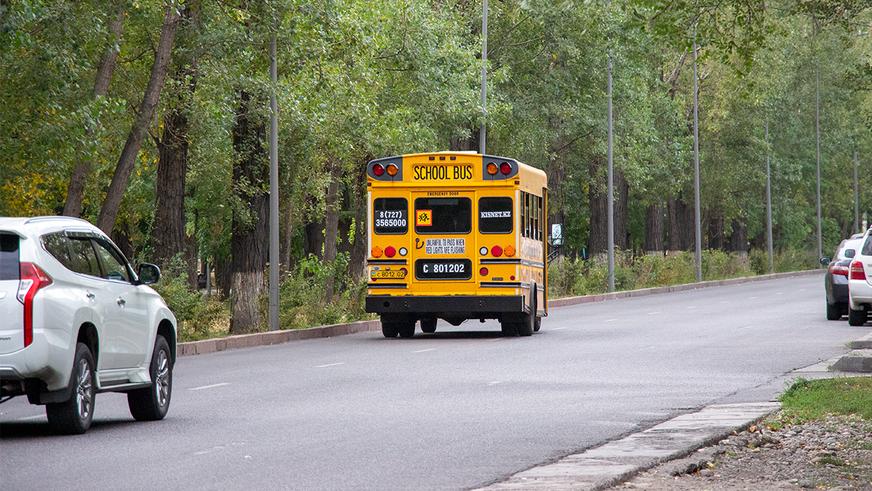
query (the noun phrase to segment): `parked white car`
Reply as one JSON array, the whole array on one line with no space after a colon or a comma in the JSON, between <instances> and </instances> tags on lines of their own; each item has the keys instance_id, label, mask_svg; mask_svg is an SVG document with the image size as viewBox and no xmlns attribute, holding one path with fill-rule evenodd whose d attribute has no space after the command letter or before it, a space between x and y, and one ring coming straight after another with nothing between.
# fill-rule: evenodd
<instances>
[{"instance_id":1,"label":"parked white car","mask_svg":"<svg viewBox=\"0 0 872 491\"><path fill-rule=\"evenodd\" d=\"M869 311L872 306L872 239L868 230L863 236L861 246L851 261L848 274L849 312L849 324L853 326L863 325L867 320Z\"/></svg>"},{"instance_id":2,"label":"parked white car","mask_svg":"<svg viewBox=\"0 0 872 491\"><path fill-rule=\"evenodd\" d=\"M45 405L49 423L61 433L83 433L90 427L94 412L95 393L108 391L126 392L131 413L136 420L159 420L165 417L170 404L176 347L176 319L161 297L149 285L159 281L160 270L152 264L141 264L136 273L121 252L103 232L84 220L64 217L38 217L34 218L0 218L0 403L13 396L26 395L31 404Z\"/></svg>"}]
</instances>

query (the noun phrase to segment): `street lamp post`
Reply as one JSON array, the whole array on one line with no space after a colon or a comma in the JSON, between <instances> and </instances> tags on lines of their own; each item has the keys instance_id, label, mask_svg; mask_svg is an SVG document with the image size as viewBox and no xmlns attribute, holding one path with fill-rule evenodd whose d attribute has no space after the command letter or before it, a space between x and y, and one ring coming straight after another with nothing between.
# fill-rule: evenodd
<instances>
[{"instance_id":1,"label":"street lamp post","mask_svg":"<svg viewBox=\"0 0 872 491\"><path fill-rule=\"evenodd\" d=\"M693 111L694 121L693 125L694 141L693 145L694 163L694 190L695 202L694 206L695 228L695 267L696 281L702 281L702 272L701 243L702 239L701 226L700 193L700 170L699 147L699 117L698 113L699 107L699 91L698 80L696 27L694 27L693 38Z\"/></svg>"},{"instance_id":2,"label":"street lamp post","mask_svg":"<svg viewBox=\"0 0 872 491\"><path fill-rule=\"evenodd\" d=\"M609 45L607 67L607 92L608 96L607 109L608 122L607 169L607 210L608 274L608 291L611 292L615 291L615 249L614 226L614 175L613 152L613 64L610 47Z\"/></svg>"},{"instance_id":3,"label":"street lamp post","mask_svg":"<svg viewBox=\"0 0 872 491\"><path fill-rule=\"evenodd\" d=\"M269 242L269 330L279 330L278 308L279 274L279 209L278 184L278 150L277 143L278 127L276 86L277 82L276 35L273 34L270 41L270 70L271 86L270 103L271 113L270 136L270 186L269 203L270 211Z\"/></svg>"},{"instance_id":4,"label":"street lamp post","mask_svg":"<svg viewBox=\"0 0 872 491\"><path fill-rule=\"evenodd\" d=\"M486 75L487 77L487 47L488 7L488 0L483 0L482 7L482 48L481 83L481 93L482 121L480 126L479 143L479 150L480 154L484 155L486 151L486 127L487 111L486 106L487 84Z\"/></svg>"},{"instance_id":5,"label":"street lamp post","mask_svg":"<svg viewBox=\"0 0 872 491\"><path fill-rule=\"evenodd\" d=\"M766 209L767 217L766 221L767 239L767 244L769 264L769 272L774 274L774 261L772 225L771 183L771 169L770 162L769 139L768 119L765 124L766 159Z\"/></svg>"},{"instance_id":6,"label":"street lamp post","mask_svg":"<svg viewBox=\"0 0 872 491\"><path fill-rule=\"evenodd\" d=\"M816 99L815 114L816 150L816 208L817 222L816 226L817 240L818 258L822 257L823 253L822 240L822 223L821 200L821 159L820 136L820 68L817 50L817 39L818 27L817 18L813 19L814 24L813 29L815 40L815 95Z\"/></svg>"}]
</instances>

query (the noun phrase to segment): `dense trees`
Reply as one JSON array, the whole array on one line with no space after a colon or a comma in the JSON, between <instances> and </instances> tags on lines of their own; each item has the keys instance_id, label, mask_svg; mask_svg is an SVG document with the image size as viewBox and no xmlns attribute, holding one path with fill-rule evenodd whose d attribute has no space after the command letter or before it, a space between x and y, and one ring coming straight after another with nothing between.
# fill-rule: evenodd
<instances>
[{"instance_id":1,"label":"dense trees","mask_svg":"<svg viewBox=\"0 0 872 491\"><path fill-rule=\"evenodd\" d=\"M231 299L234 333L259 328L267 251L267 196L268 41L277 32L282 269L290 272L312 267L311 255L329 271L321 302L340 296L361 277L366 252L364 162L376 156L428 150L477 148L481 3L467 0L179 1L22 0L0 4L0 215L67 214L87 218L110 232L127 252L169 266L179 260L188 283L194 282L197 265L212 265L220 289ZM815 81L820 72L824 240L828 250L853 229L852 156L860 155L861 211L870 203L868 162L872 149L872 13L866 2L847 0L687 2L629 0L606 2L491 2L489 44L488 152L513 156L547 170L552 187L551 220L564 225L567 252L605 250L606 52L612 52L615 82L616 244L636 253L693 248L691 41L695 32L700 48L701 150L704 247L738 252L765 246L764 155L771 154L776 247L815 250Z\"/></svg>"}]
</instances>

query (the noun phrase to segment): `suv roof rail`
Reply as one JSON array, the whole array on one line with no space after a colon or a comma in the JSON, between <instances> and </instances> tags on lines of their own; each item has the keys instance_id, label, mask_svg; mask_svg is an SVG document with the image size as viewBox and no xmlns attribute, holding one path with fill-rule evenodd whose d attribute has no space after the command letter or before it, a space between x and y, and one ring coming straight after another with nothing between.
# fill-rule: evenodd
<instances>
[{"instance_id":1,"label":"suv roof rail","mask_svg":"<svg viewBox=\"0 0 872 491\"><path fill-rule=\"evenodd\" d=\"M25 224L47 221L62 220L67 220L87 223L90 224L88 221L81 218L65 216L61 215L62 216L44 216L34 217L29 219L25 221Z\"/></svg>"}]
</instances>

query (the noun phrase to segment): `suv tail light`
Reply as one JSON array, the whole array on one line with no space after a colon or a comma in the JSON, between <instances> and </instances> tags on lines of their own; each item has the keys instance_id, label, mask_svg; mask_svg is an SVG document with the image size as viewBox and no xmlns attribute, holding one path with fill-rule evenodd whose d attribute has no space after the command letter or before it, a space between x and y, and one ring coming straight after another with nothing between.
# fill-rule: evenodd
<instances>
[{"instance_id":1,"label":"suv tail light","mask_svg":"<svg viewBox=\"0 0 872 491\"><path fill-rule=\"evenodd\" d=\"M866 280L866 277L862 262L858 261L851 262L850 271L850 280Z\"/></svg>"},{"instance_id":2,"label":"suv tail light","mask_svg":"<svg viewBox=\"0 0 872 491\"><path fill-rule=\"evenodd\" d=\"M23 261L20 265L20 277L19 288L17 294L17 298L24 306L24 346L27 347L32 343L33 337L33 303L34 297L39 290L53 284L52 279L40 267L33 263Z\"/></svg>"}]
</instances>

